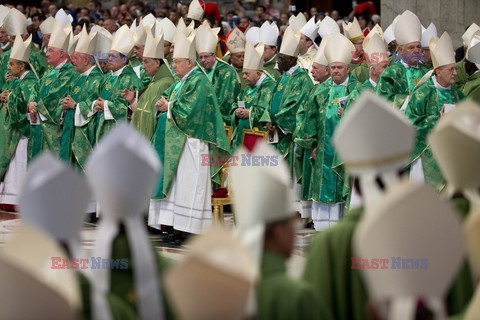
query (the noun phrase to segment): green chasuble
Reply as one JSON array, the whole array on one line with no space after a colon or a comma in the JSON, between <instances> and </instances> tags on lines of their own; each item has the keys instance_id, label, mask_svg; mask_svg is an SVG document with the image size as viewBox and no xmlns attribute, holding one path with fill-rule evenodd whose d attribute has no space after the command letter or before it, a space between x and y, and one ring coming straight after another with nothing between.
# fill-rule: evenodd
<instances>
[{"instance_id":1,"label":"green chasuble","mask_svg":"<svg viewBox=\"0 0 480 320\"><path fill-rule=\"evenodd\" d=\"M12 159L16 151L17 146L21 136L30 137L30 124L27 118L27 107L29 96L37 80L33 72L29 71L20 79L16 79L12 81L8 81L5 87L9 84L11 85L8 104L2 103L0 106L0 181L3 181L7 170Z\"/></svg>"},{"instance_id":2,"label":"green chasuble","mask_svg":"<svg viewBox=\"0 0 480 320\"><path fill-rule=\"evenodd\" d=\"M466 83L465 83L463 87L463 91L464 95L471 99L478 104L480 104L480 71L476 71L475 73L470 76L469 75Z\"/></svg>"},{"instance_id":3,"label":"green chasuble","mask_svg":"<svg viewBox=\"0 0 480 320\"><path fill-rule=\"evenodd\" d=\"M346 102L342 116L343 117L344 117L346 112L351 106L354 102L358 100L361 94L366 90L370 90L374 92L375 92L375 88L370 79L366 79L368 80L363 81L363 83L359 83L355 89L349 94Z\"/></svg>"},{"instance_id":4,"label":"green chasuble","mask_svg":"<svg viewBox=\"0 0 480 320\"><path fill-rule=\"evenodd\" d=\"M67 62L58 69L51 69L49 73L45 74L41 80L37 84L31 94L29 101L33 101L37 103L37 110L41 125L34 126L33 141L31 141L32 151L32 158L45 149L49 150L54 154L59 154L60 146L62 116L63 112L60 101L68 95L71 90L71 87L79 75L75 70L72 64Z\"/></svg>"},{"instance_id":5,"label":"green chasuble","mask_svg":"<svg viewBox=\"0 0 480 320\"><path fill-rule=\"evenodd\" d=\"M137 264L141 264L141 262L132 260L132 258L127 237L124 231L121 229L120 234L113 240L111 255L111 259L128 259L128 268L124 269L111 269L111 283L110 292L120 299L136 312L137 316L139 316L137 306L137 295L135 291L134 276L134 269ZM164 289L164 277L170 266L169 260L158 255L153 245L151 249L156 259L158 281L159 281L158 285L161 289L164 311L164 319L167 320L175 319L176 317L170 303L165 290Z\"/></svg>"},{"instance_id":6,"label":"green chasuble","mask_svg":"<svg viewBox=\"0 0 480 320\"><path fill-rule=\"evenodd\" d=\"M33 68L39 79L41 79L47 70L47 62L44 53L32 45L29 61L30 64ZM9 74L8 66L11 52L11 50L8 50L0 55L0 70L3 75ZM5 82L5 76L0 77L0 88L2 88Z\"/></svg>"},{"instance_id":7,"label":"green chasuble","mask_svg":"<svg viewBox=\"0 0 480 320\"><path fill-rule=\"evenodd\" d=\"M239 82L241 89L246 87L246 84L244 79L243 78L243 68L234 68L237 74L237 78Z\"/></svg>"},{"instance_id":8,"label":"green chasuble","mask_svg":"<svg viewBox=\"0 0 480 320\"><path fill-rule=\"evenodd\" d=\"M254 86L246 86L242 91L238 99L245 102L245 108L250 110L249 119L240 119L235 116L235 111L238 107L238 103L235 103L232 109L231 122L234 127L233 138L233 148L236 149L241 145L242 139L242 134L244 129L251 129L256 128L260 130L264 130L264 125L260 123L260 118L268 107L272 98L272 97L276 83L269 77L263 74L262 77Z\"/></svg>"},{"instance_id":9,"label":"green chasuble","mask_svg":"<svg viewBox=\"0 0 480 320\"><path fill-rule=\"evenodd\" d=\"M292 178L294 167L294 152L293 133L295 132L297 125L296 119L298 110L303 104L313 84L306 70L297 65L289 71L284 73L279 79L274 90L273 97L270 106L265 111L260 121L263 122L269 122L277 126L278 137L279 141L274 146L286 160L292 171Z\"/></svg>"},{"instance_id":10,"label":"green chasuble","mask_svg":"<svg viewBox=\"0 0 480 320\"><path fill-rule=\"evenodd\" d=\"M296 143L305 148L316 148L316 161L313 162L313 166L310 187L310 193L311 199L317 202L332 204L344 202L344 196L349 193L348 184L344 182L344 171L343 166L335 167L336 163L341 163L337 156L331 140L335 129L341 119L338 116L338 110L341 100L346 98L350 92L354 90L358 83L353 76L349 75L348 81L348 85L332 85L333 81L329 79L320 87L310 102L313 106L309 107L310 111L307 117L305 129L296 139Z\"/></svg>"},{"instance_id":11,"label":"green chasuble","mask_svg":"<svg viewBox=\"0 0 480 320\"><path fill-rule=\"evenodd\" d=\"M109 112L96 112L95 118L95 143L98 143L102 137L112 129L119 121L126 120L127 116L129 103L123 98L122 93L123 90L133 88L133 90L138 91L141 86L141 82L134 71L133 68L127 65L121 69L109 74L109 76L100 89L100 97L107 101Z\"/></svg>"},{"instance_id":12,"label":"green chasuble","mask_svg":"<svg viewBox=\"0 0 480 320\"><path fill-rule=\"evenodd\" d=\"M462 91L464 86L468 80L468 75L465 68L465 58L463 58L463 59L456 63L456 69L457 73L456 80L456 86Z\"/></svg>"},{"instance_id":13,"label":"green chasuble","mask_svg":"<svg viewBox=\"0 0 480 320\"><path fill-rule=\"evenodd\" d=\"M261 268L261 276L257 288L257 314L255 319L260 320L289 320L293 319L300 320L324 320L333 319L330 312L324 302L315 292L310 283L300 280L294 280L287 275L286 263L286 259L278 254L264 249Z\"/></svg>"},{"instance_id":14,"label":"green chasuble","mask_svg":"<svg viewBox=\"0 0 480 320\"><path fill-rule=\"evenodd\" d=\"M400 60L387 68L383 71L379 79L376 89L376 93L394 104L394 106L400 109L408 96L411 94L415 86L428 70L423 65L419 64L418 68L410 67L406 67Z\"/></svg>"},{"instance_id":15,"label":"green chasuble","mask_svg":"<svg viewBox=\"0 0 480 320\"><path fill-rule=\"evenodd\" d=\"M359 64L357 63L351 63L350 66L351 70L351 74L355 77L358 82L362 83L368 80L369 78L368 64L365 62L363 62Z\"/></svg>"},{"instance_id":16,"label":"green chasuble","mask_svg":"<svg viewBox=\"0 0 480 320\"><path fill-rule=\"evenodd\" d=\"M427 142L427 137L429 133L440 119L442 107L446 104L456 104L464 98L463 93L454 86L447 88L442 88L434 84L435 76L433 76L414 91L406 109L405 115L417 129L415 147L411 157L411 164L421 157L425 181L437 190L441 190L444 185L444 179Z\"/></svg>"},{"instance_id":17,"label":"green chasuble","mask_svg":"<svg viewBox=\"0 0 480 320\"><path fill-rule=\"evenodd\" d=\"M225 158L229 155L230 147L226 135L221 114L218 107L214 89L206 75L197 67L174 85L172 90L167 90L170 94L169 101L169 109L167 115L164 138L164 146L163 177L159 183L162 184L163 194L157 189L160 199L168 194L173 182L187 137L191 137L202 141L209 144L209 150L210 156L214 159L220 159L223 155ZM221 164L212 161L210 165L210 173L214 182L219 183ZM155 194L152 198L157 198ZM157 139L157 131L155 137Z\"/></svg>"},{"instance_id":18,"label":"green chasuble","mask_svg":"<svg viewBox=\"0 0 480 320\"><path fill-rule=\"evenodd\" d=\"M207 72L209 78L212 82L218 103L218 106L224 122L229 126L231 108L234 103L237 102L237 98L241 90L240 84L235 69L230 65L218 59L213 69Z\"/></svg>"},{"instance_id":19,"label":"green chasuble","mask_svg":"<svg viewBox=\"0 0 480 320\"><path fill-rule=\"evenodd\" d=\"M143 93L139 97L135 111L133 113L131 124L137 129L149 140L151 140L154 133L157 118L155 117L156 111L155 104L160 98L165 90L169 88L174 81L174 79L166 64L162 63L162 64L150 83Z\"/></svg>"},{"instance_id":20,"label":"green chasuble","mask_svg":"<svg viewBox=\"0 0 480 320\"><path fill-rule=\"evenodd\" d=\"M279 77L280 79L281 74L277 68L276 70L277 59L277 55L275 55L275 56L264 64L264 70L269 76L273 77L275 81L278 81Z\"/></svg>"},{"instance_id":21,"label":"green chasuble","mask_svg":"<svg viewBox=\"0 0 480 320\"><path fill-rule=\"evenodd\" d=\"M91 109L91 105L98 97L98 92L105 78L104 74L100 70L97 66L94 66L88 74L81 74L73 84L69 93L72 98L77 104L74 109L68 109L64 111L63 116L62 134L61 139L59 157L82 172L84 172L84 165L88 156L91 153L94 142L92 128L87 120L82 123L75 123L76 109L77 105L83 119L88 119L88 115ZM61 101L59 103L61 109Z\"/></svg>"}]
</instances>

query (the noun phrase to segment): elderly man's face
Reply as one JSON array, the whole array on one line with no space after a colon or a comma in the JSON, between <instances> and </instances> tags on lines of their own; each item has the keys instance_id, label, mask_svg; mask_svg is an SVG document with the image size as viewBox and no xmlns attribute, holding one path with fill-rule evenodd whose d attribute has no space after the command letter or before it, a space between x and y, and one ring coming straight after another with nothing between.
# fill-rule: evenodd
<instances>
[{"instance_id":1,"label":"elderly man's face","mask_svg":"<svg viewBox=\"0 0 480 320\"><path fill-rule=\"evenodd\" d=\"M435 69L435 73L439 83L444 86L452 85L455 84L457 74L456 67L455 63L451 64L439 67Z\"/></svg>"},{"instance_id":2,"label":"elderly man's face","mask_svg":"<svg viewBox=\"0 0 480 320\"><path fill-rule=\"evenodd\" d=\"M243 68L244 58L244 52L240 52L238 53L232 53L230 57L230 61L233 66L238 69Z\"/></svg>"},{"instance_id":3,"label":"elderly man's face","mask_svg":"<svg viewBox=\"0 0 480 320\"><path fill-rule=\"evenodd\" d=\"M200 63L202 67L208 70L211 70L213 67L216 61L216 57L215 54L207 52L201 52L200 54L199 52L199 57Z\"/></svg>"},{"instance_id":4,"label":"elderly man's face","mask_svg":"<svg viewBox=\"0 0 480 320\"><path fill-rule=\"evenodd\" d=\"M340 84L344 82L348 76L349 70L350 72L350 67L343 63L339 62L334 62L330 64L330 74L332 78L332 79L336 84Z\"/></svg>"},{"instance_id":5,"label":"elderly man's face","mask_svg":"<svg viewBox=\"0 0 480 320\"><path fill-rule=\"evenodd\" d=\"M181 79L182 78L191 70L195 67L194 63L192 60L183 58L174 58L172 61L172 67L174 70L176 76Z\"/></svg>"},{"instance_id":6,"label":"elderly man's face","mask_svg":"<svg viewBox=\"0 0 480 320\"><path fill-rule=\"evenodd\" d=\"M326 80L330 77L330 70L328 66L324 66L318 63L314 62L312 65L311 71L310 71L314 80L320 83L324 82Z\"/></svg>"}]
</instances>

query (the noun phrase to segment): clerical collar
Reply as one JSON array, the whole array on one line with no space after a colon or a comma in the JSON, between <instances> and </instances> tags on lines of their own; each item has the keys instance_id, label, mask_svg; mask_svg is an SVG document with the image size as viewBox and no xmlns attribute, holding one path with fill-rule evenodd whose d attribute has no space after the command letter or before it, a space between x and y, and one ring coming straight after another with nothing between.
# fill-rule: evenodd
<instances>
[{"instance_id":1,"label":"clerical collar","mask_svg":"<svg viewBox=\"0 0 480 320\"><path fill-rule=\"evenodd\" d=\"M336 84L332 79L332 86L346 86L348 85L349 77L348 75L347 77L343 83L340 84Z\"/></svg>"},{"instance_id":2,"label":"clerical collar","mask_svg":"<svg viewBox=\"0 0 480 320\"><path fill-rule=\"evenodd\" d=\"M403 65L407 68L413 68L418 69L418 64L415 66L410 65L406 63L402 60L400 60Z\"/></svg>"},{"instance_id":3,"label":"clerical collar","mask_svg":"<svg viewBox=\"0 0 480 320\"><path fill-rule=\"evenodd\" d=\"M272 58L265 62L265 64L266 64L272 61L276 58L277 54L275 54Z\"/></svg>"},{"instance_id":4,"label":"clerical collar","mask_svg":"<svg viewBox=\"0 0 480 320\"><path fill-rule=\"evenodd\" d=\"M262 73L259 79L254 86L255 87L260 86L263 82L266 77L267 76L263 73Z\"/></svg>"},{"instance_id":5,"label":"clerical collar","mask_svg":"<svg viewBox=\"0 0 480 320\"><path fill-rule=\"evenodd\" d=\"M93 66L91 67L87 70L80 75L82 76L89 76L89 75L93 70L95 67L96 66Z\"/></svg>"},{"instance_id":6,"label":"clerical collar","mask_svg":"<svg viewBox=\"0 0 480 320\"><path fill-rule=\"evenodd\" d=\"M186 75L181 78L181 81L185 81L188 76L196 69L197 69L196 65L192 70L189 71Z\"/></svg>"},{"instance_id":7,"label":"clerical collar","mask_svg":"<svg viewBox=\"0 0 480 320\"><path fill-rule=\"evenodd\" d=\"M125 66L120 69L114 72L112 72L112 76L118 76L122 73L126 66Z\"/></svg>"},{"instance_id":8,"label":"clerical collar","mask_svg":"<svg viewBox=\"0 0 480 320\"><path fill-rule=\"evenodd\" d=\"M375 89L377 85L377 82L376 82L370 78L369 79L370 83L372 84Z\"/></svg>"},{"instance_id":9,"label":"clerical collar","mask_svg":"<svg viewBox=\"0 0 480 320\"><path fill-rule=\"evenodd\" d=\"M67 59L65 59L62 63L58 64L54 69L58 70L62 68L67 62Z\"/></svg>"},{"instance_id":10,"label":"clerical collar","mask_svg":"<svg viewBox=\"0 0 480 320\"><path fill-rule=\"evenodd\" d=\"M298 64L294 66L284 73L291 75L300 67Z\"/></svg>"},{"instance_id":11,"label":"clerical collar","mask_svg":"<svg viewBox=\"0 0 480 320\"><path fill-rule=\"evenodd\" d=\"M27 70L25 70L27 71L22 74L22 76L18 79L22 79L31 71Z\"/></svg>"},{"instance_id":12,"label":"clerical collar","mask_svg":"<svg viewBox=\"0 0 480 320\"><path fill-rule=\"evenodd\" d=\"M445 87L439 84L436 78L436 76L432 76L432 80L434 84L435 88L439 89L448 90L449 90L451 86Z\"/></svg>"},{"instance_id":13,"label":"clerical collar","mask_svg":"<svg viewBox=\"0 0 480 320\"><path fill-rule=\"evenodd\" d=\"M7 40L7 43L4 44L0 43L0 46L2 50L6 49L10 44Z\"/></svg>"}]
</instances>

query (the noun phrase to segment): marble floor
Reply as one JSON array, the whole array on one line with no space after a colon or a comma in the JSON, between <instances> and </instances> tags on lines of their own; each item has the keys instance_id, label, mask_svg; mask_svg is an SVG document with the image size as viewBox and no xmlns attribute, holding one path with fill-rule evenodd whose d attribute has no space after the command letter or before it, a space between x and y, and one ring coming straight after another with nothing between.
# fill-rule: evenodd
<instances>
[{"instance_id":1,"label":"marble floor","mask_svg":"<svg viewBox=\"0 0 480 320\"><path fill-rule=\"evenodd\" d=\"M299 277L302 272L305 260L306 251L311 239L315 232L313 229L297 229L294 252L289 262L288 267L289 273L294 277ZM9 241L21 224L21 220L19 215L0 211L0 247ZM181 260L188 248L188 244L180 247L175 247L166 243L161 241L159 235L149 235L157 251L165 256L175 260ZM96 223L84 223L80 236L82 247L86 256L92 255L95 244L96 234ZM233 215L230 213L225 213L225 226L230 228L233 227Z\"/></svg>"}]
</instances>

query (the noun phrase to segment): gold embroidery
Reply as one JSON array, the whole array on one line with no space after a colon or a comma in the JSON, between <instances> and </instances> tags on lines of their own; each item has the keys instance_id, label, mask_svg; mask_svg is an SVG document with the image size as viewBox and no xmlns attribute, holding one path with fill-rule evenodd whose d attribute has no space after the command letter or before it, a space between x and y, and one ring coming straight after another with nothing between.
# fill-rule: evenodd
<instances>
[{"instance_id":1,"label":"gold embroidery","mask_svg":"<svg viewBox=\"0 0 480 320\"><path fill-rule=\"evenodd\" d=\"M419 80L419 78L418 80L415 76L413 79L412 77L412 83L416 86L418 84Z\"/></svg>"},{"instance_id":2,"label":"gold embroidery","mask_svg":"<svg viewBox=\"0 0 480 320\"><path fill-rule=\"evenodd\" d=\"M281 91L283 89L283 85L281 84L279 84L277 88L277 91Z\"/></svg>"},{"instance_id":3,"label":"gold embroidery","mask_svg":"<svg viewBox=\"0 0 480 320\"><path fill-rule=\"evenodd\" d=\"M176 93L174 90L171 95L171 100L172 100L176 97Z\"/></svg>"},{"instance_id":4,"label":"gold embroidery","mask_svg":"<svg viewBox=\"0 0 480 320\"><path fill-rule=\"evenodd\" d=\"M339 104L339 99L338 98L334 98L332 102L332 104L336 106L337 105Z\"/></svg>"},{"instance_id":5,"label":"gold embroidery","mask_svg":"<svg viewBox=\"0 0 480 320\"><path fill-rule=\"evenodd\" d=\"M48 86L52 81L52 79L51 78L47 78L45 82L45 85Z\"/></svg>"},{"instance_id":6,"label":"gold embroidery","mask_svg":"<svg viewBox=\"0 0 480 320\"><path fill-rule=\"evenodd\" d=\"M105 89L108 91L111 89L112 84L111 84L109 81L106 85Z\"/></svg>"},{"instance_id":7,"label":"gold embroidery","mask_svg":"<svg viewBox=\"0 0 480 320\"><path fill-rule=\"evenodd\" d=\"M74 88L73 92L74 94L78 94L79 90L80 92L80 87L78 86Z\"/></svg>"},{"instance_id":8,"label":"gold embroidery","mask_svg":"<svg viewBox=\"0 0 480 320\"><path fill-rule=\"evenodd\" d=\"M252 97L251 96L247 96L245 100L248 104L249 103L252 101Z\"/></svg>"}]
</instances>

